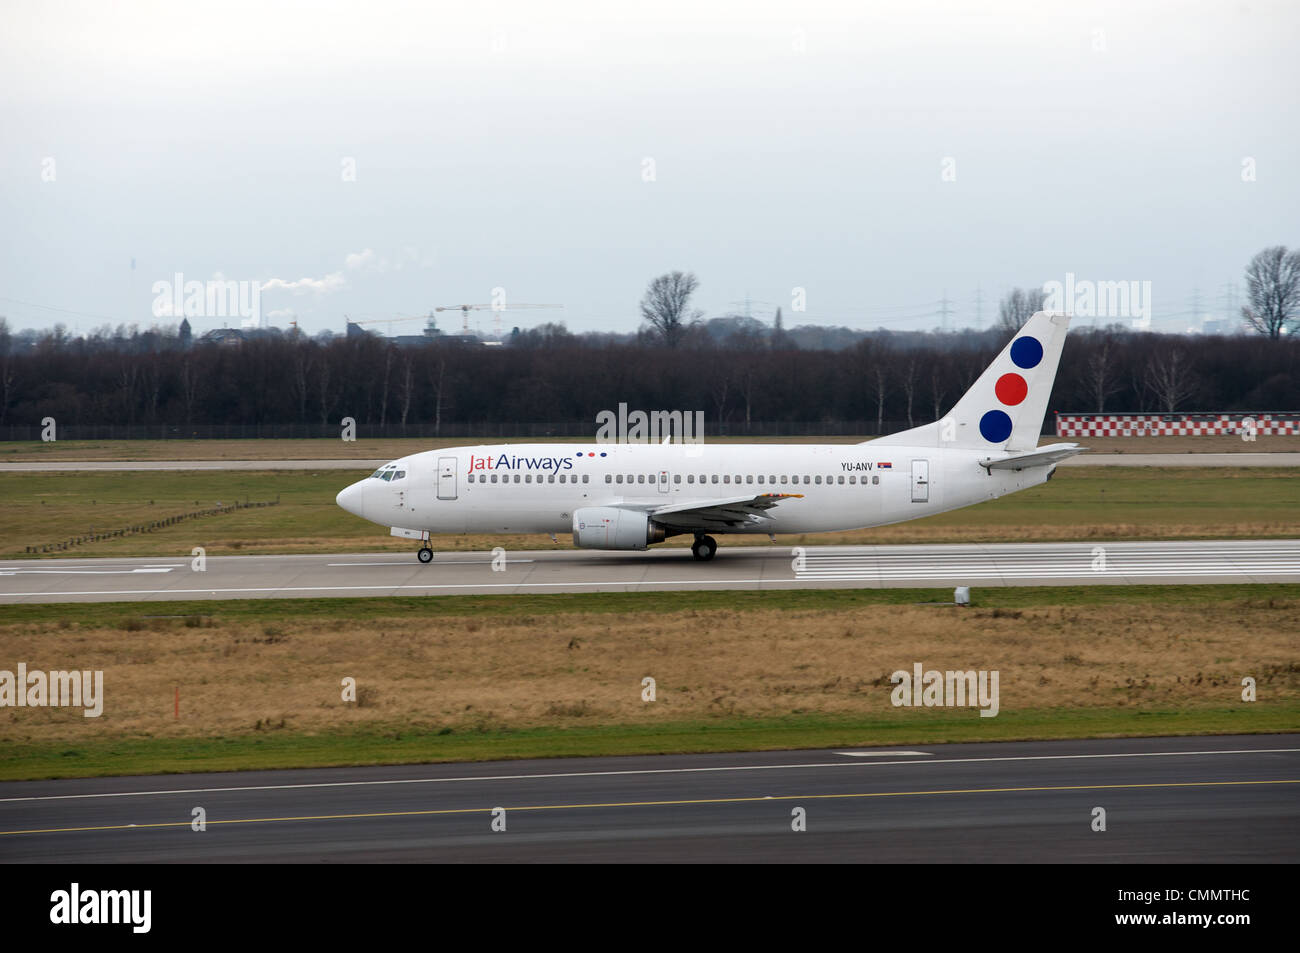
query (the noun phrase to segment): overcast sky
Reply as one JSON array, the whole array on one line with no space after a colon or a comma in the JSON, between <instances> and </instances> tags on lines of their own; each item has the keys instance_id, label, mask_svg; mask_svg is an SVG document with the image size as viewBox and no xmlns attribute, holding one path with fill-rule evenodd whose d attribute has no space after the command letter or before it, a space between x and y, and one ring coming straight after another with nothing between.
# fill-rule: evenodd
<instances>
[{"instance_id":1,"label":"overcast sky","mask_svg":"<svg viewBox=\"0 0 1300 953\"><path fill-rule=\"evenodd\" d=\"M986 326L1006 289L1063 279L1151 281L1155 327L1180 331L1192 322L1193 295L1213 314L1254 253L1271 244L1300 245L1300 3L1141 3L691 2L303 3L5 3L0 6L0 311L15 328L153 322L154 283L173 277L257 281L270 323L342 331L344 318L419 315L436 306L488 301L502 287L508 302L564 303L564 310L506 312L506 327L562 319L572 331L635 329L645 283L668 269L694 270L701 282L696 304L711 317L751 305L764 321L781 304L788 323L934 328L946 292L953 326L975 323L978 288ZM794 288L806 289L806 312L792 312ZM193 321L199 331L226 323L207 316Z\"/></svg>"}]
</instances>

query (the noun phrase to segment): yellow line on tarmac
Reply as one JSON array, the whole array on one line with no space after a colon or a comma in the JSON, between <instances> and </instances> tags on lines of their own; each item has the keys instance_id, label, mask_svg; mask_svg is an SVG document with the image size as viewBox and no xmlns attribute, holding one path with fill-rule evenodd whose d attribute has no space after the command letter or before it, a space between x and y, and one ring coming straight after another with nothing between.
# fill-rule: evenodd
<instances>
[{"instance_id":1,"label":"yellow line on tarmac","mask_svg":"<svg viewBox=\"0 0 1300 953\"><path fill-rule=\"evenodd\" d=\"M1197 782L1182 782L964 789L769 796L622 802L606 802L508 807L505 812L567 810L752 803L767 801L875 798L969 794L1079 791L1286 784L1300 784L1300 779ZM222 819L207 821L208 825L425 816L489 813L497 808L477 807L450 809L237 819ZM0 835L39 834L177 827L190 827L191 821L64 828L0 831Z\"/></svg>"}]
</instances>

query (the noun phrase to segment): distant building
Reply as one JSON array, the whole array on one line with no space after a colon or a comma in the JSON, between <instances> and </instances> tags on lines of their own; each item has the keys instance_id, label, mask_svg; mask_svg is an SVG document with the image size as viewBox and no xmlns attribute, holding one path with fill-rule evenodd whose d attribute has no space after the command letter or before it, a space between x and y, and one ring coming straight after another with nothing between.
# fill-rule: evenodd
<instances>
[{"instance_id":1,"label":"distant building","mask_svg":"<svg viewBox=\"0 0 1300 953\"><path fill-rule=\"evenodd\" d=\"M192 328L187 318L184 317L179 327L179 343L182 348L190 348L192 341Z\"/></svg>"},{"instance_id":2,"label":"distant building","mask_svg":"<svg viewBox=\"0 0 1300 953\"><path fill-rule=\"evenodd\" d=\"M238 346L243 340L245 336L243 330L231 328L222 328L205 332L199 340L204 343L215 343L230 346Z\"/></svg>"}]
</instances>

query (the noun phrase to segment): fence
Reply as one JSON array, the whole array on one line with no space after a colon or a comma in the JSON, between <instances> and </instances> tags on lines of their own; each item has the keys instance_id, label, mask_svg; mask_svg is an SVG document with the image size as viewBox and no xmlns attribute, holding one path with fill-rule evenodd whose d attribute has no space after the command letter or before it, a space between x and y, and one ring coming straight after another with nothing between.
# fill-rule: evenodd
<instances>
[{"instance_id":1,"label":"fence","mask_svg":"<svg viewBox=\"0 0 1300 953\"><path fill-rule=\"evenodd\" d=\"M1056 414L1056 435L1062 437L1114 437L1248 435L1252 432L1257 435L1300 435L1300 412L1231 412L1227 413L1183 413L1161 414L1118 413L1108 414Z\"/></svg>"}]
</instances>

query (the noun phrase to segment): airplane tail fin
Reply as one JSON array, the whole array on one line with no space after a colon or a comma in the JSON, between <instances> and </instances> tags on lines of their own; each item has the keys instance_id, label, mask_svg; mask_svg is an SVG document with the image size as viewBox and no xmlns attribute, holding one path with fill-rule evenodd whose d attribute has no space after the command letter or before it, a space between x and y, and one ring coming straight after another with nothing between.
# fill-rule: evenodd
<instances>
[{"instance_id":1,"label":"airplane tail fin","mask_svg":"<svg viewBox=\"0 0 1300 953\"><path fill-rule=\"evenodd\" d=\"M909 430L866 442L879 446L898 445L974 448L990 450L1025 451L1036 448L1068 328L1069 315L1040 312L1035 313L943 419Z\"/></svg>"}]
</instances>

